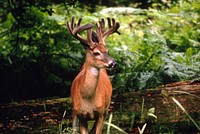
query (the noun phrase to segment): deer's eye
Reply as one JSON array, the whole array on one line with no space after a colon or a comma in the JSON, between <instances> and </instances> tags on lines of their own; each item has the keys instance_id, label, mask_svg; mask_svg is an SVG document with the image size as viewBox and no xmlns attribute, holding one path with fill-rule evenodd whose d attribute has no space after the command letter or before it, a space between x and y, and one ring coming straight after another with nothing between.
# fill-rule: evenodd
<instances>
[{"instance_id":1,"label":"deer's eye","mask_svg":"<svg viewBox=\"0 0 200 134\"><path fill-rule=\"evenodd\" d=\"M94 52L94 54L93 52L94 56L99 56L101 54L98 52Z\"/></svg>"}]
</instances>

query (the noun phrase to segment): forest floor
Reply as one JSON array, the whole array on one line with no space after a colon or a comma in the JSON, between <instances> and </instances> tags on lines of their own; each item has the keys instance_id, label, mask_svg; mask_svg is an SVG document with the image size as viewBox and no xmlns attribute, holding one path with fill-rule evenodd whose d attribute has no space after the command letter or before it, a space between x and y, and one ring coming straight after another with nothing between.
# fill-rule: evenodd
<instances>
[{"instance_id":1,"label":"forest floor","mask_svg":"<svg viewBox=\"0 0 200 134\"><path fill-rule=\"evenodd\" d=\"M0 104L0 134L27 133L60 133L64 132L69 133L70 131L70 125L71 105L70 98L43 98L45 99L29 100L4 104ZM155 113L159 126L154 127L152 132L156 132L158 130L164 132L178 133L182 133L177 129L181 129L187 133L197 133L198 131L190 121L185 116L183 121L183 116L179 117L177 116L185 114L182 111L175 112L176 118L173 113L171 116L170 114L174 111L166 112L166 107L161 108L156 105L163 105L167 103L168 106L172 104L167 102L166 98L162 97L161 101L159 100L158 96L158 92L152 91L154 90L150 90L146 92L138 93L126 93L122 95L114 93L114 103L112 106L114 115L112 123L120 127L124 130L129 133L138 133L138 129L134 130L133 126L138 126L142 127L145 122L149 124L153 124L154 121L147 119L142 115L141 110L146 111L152 107L158 108L157 113ZM190 87L194 89L196 87L197 92L189 92L193 95L199 96L200 90L200 83L180 82L166 85L164 89L171 88L170 91L174 89L179 89L178 87L184 86L180 89L187 87L186 90ZM193 111L191 112L196 122L200 125L200 110L199 106L200 104L198 96L197 100L192 100ZM180 122L186 123L190 128L187 129L187 131L182 129L185 125L179 128L176 124L180 124ZM152 125L150 125L147 127L146 134L149 130ZM167 123L162 122L165 117L166 116ZM190 107L187 109L187 104L185 109L190 110L192 109ZM141 101L143 97L146 98L145 101ZM162 90L159 90L161 95L163 94ZM153 101L147 99L149 98L153 98ZM167 119L167 116L174 117ZM135 95L139 96L133 99L133 96L137 96ZM190 101L187 97L185 101ZM143 106L139 105L144 102ZM161 104L155 102L163 102ZM133 114L136 115L133 119ZM144 117L143 121L140 120ZM162 88L164 87L160 87L158 89ZM176 125L173 126L172 123Z\"/></svg>"}]
</instances>

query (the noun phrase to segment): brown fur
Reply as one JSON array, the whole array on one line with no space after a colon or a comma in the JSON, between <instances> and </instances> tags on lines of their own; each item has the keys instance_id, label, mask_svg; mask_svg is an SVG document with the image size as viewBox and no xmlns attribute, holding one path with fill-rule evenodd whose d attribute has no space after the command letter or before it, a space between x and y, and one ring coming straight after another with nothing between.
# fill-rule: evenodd
<instances>
[{"instance_id":1,"label":"brown fur","mask_svg":"<svg viewBox=\"0 0 200 134\"><path fill-rule=\"evenodd\" d=\"M73 124L73 134L76 133L76 128L77 120L79 120L79 125L81 134L88 134L88 126L87 122L90 120L96 120L90 133L97 134L102 134L103 123L110 104L112 91L112 86L108 76L105 68L111 68L115 66L115 62L112 57L109 56L104 39L115 32L120 33L116 30L121 26L113 19L108 18L109 28L108 30L105 30L105 23L103 19L96 26L96 33L92 32L93 24L88 24L81 26L80 24L82 19L79 19L77 24L74 24L74 17L72 17L71 23L67 22L67 27L69 32L76 38L81 41L83 45L86 50L86 60L81 70L74 80L72 84L71 91L72 102L73 108L72 118ZM78 33L84 30L87 30L87 39L84 38ZM111 23L112 20L112 25Z\"/></svg>"}]
</instances>

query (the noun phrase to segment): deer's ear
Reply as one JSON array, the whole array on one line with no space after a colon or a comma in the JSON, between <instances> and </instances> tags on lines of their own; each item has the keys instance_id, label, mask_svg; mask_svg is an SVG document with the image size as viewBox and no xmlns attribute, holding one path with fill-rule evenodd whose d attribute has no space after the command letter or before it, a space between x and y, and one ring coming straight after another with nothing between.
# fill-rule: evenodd
<instances>
[{"instance_id":1,"label":"deer's ear","mask_svg":"<svg viewBox=\"0 0 200 134\"><path fill-rule=\"evenodd\" d=\"M84 48L85 49L91 48L89 46L89 45L83 42L80 42Z\"/></svg>"},{"instance_id":2,"label":"deer's ear","mask_svg":"<svg viewBox=\"0 0 200 134\"><path fill-rule=\"evenodd\" d=\"M96 32L92 31L92 41L96 43L100 43L99 42Z\"/></svg>"}]
</instances>

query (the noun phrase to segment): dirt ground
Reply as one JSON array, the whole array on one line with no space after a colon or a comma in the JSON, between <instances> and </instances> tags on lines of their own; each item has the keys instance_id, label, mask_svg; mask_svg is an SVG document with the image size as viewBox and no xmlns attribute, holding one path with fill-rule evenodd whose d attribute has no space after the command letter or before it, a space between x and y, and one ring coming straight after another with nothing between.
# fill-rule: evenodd
<instances>
[{"instance_id":1,"label":"dirt ground","mask_svg":"<svg viewBox=\"0 0 200 134\"><path fill-rule=\"evenodd\" d=\"M155 129L151 132L161 131L161 126L164 126L163 132L169 131L168 132L172 131L176 128L177 129L173 131L179 133L179 129L181 129L187 133L197 133L198 131L182 110L173 102L172 97L175 97L183 106L199 125L200 123L200 82L193 83L189 81L179 82L166 85L159 87L155 89L149 89L145 91L141 92L131 92L122 94L114 91L113 98L113 102L111 106L113 114L113 121L112 121L115 125L119 126L125 130L129 133L138 133L137 127L145 124L143 123L147 123L148 125L146 132L147 133L150 131L147 129ZM70 132L70 125L71 105L70 98L42 98L44 99L30 100L5 104L0 104L0 134L23 133L55 133ZM147 116L148 112L150 108L155 108L155 113L156 119L154 121ZM165 129L171 127L172 130L167 130ZM134 125L131 123L134 119ZM174 127L171 126L173 122ZM186 130L182 128L188 128Z\"/></svg>"}]
</instances>

